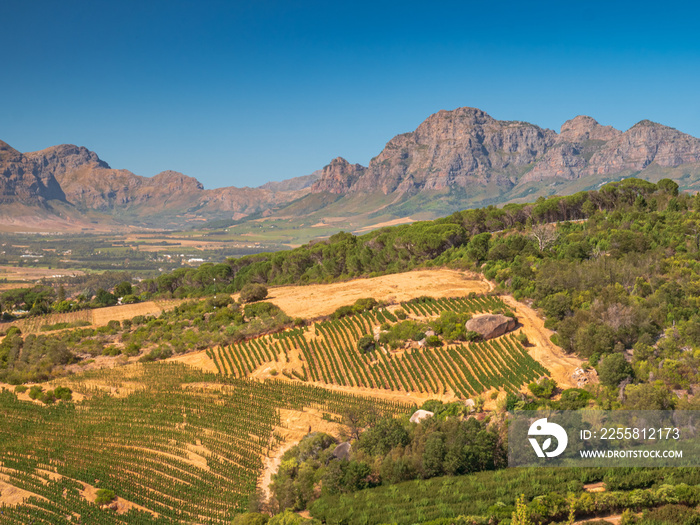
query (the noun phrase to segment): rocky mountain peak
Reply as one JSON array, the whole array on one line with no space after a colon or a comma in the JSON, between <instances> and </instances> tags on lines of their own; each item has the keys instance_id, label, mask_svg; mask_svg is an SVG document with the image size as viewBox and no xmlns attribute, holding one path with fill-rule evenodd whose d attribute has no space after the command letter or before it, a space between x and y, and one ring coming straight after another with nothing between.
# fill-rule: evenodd
<instances>
[{"instance_id":1,"label":"rocky mountain peak","mask_svg":"<svg viewBox=\"0 0 700 525\"><path fill-rule=\"evenodd\" d=\"M39 176L45 176L50 173L54 177L60 182L63 176L74 172L82 167L89 166L92 168L97 168L110 169L110 166L99 158L97 154L84 147L68 144L64 144L47 148L39 151L24 154L28 159L32 161L39 171Z\"/></svg>"},{"instance_id":2,"label":"rocky mountain peak","mask_svg":"<svg viewBox=\"0 0 700 525\"><path fill-rule=\"evenodd\" d=\"M201 182L194 178L173 170L165 170L154 176L151 180L151 185L164 185L169 187L175 191L197 191L205 189Z\"/></svg>"},{"instance_id":3,"label":"rocky mountain peak","mask_svg":"<svg viewBox=\"0 0 700 525\"><path fill-rule=\"evenodd\" d=\"M623 133L611 126L602 126L594 119L588 116L580 115L573 119L566 121L561 127L559 141L576 142L583 142L589 140L598 140L607 141L615 138Z\"/></svg>"},{"instance_id":4,"label":"rocky mountain peak","mask_svg":"<svg viewBox=\"0 0 700 525\"><path fill-rule=\"evenodd\" d=\"M489 115L483 111L476 108L466 107L462 107L451 111L445 110L438 111L421 123L412 135L418 143L422 143L431 142L437 140L460 140L470 134L473 134L475 130L491 125L497 122Z\"/></svg>"},{"instance_id":5,"label":"rocky mountain peak","mask_svg":"<svg viewBox=\"0 0 700 525\"><path fill-rule=\"evenodd\" d=\"M347 192L351 187L364 173L366 168L358 164L351 164L342 157L337 157L331 161L328 165L323 168L320 179L311 186L311 192L314 193L326 192L340 194Z\"/></svg>"}]
</instances>

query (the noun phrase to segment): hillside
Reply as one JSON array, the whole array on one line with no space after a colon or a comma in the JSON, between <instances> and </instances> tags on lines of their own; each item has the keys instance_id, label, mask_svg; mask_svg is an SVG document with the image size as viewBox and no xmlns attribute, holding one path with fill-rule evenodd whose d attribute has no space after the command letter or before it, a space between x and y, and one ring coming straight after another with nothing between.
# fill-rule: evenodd
<instances>
[{"instance_id":1,"label":"hillside","mask_svg":"<svg viewBox=\"0 0 700 525\"><path fill-rule=\"evenodd\" d=\"M1 326L6 335L0 344L0 414L12 424L0 426L0 500L7 523L72 523L79 519L108 523L225 523L268 519L239 513L249 509L274 514L268 525L304 522L284 509L307 512L325 523L436 523L509 524L514 511L541 525L617 514L644 513L646 523L693 523L700 494L696 469L618 469L614 468L506 469L507 412L525 410L692 410L700 406L699 323L700 198L679 192L678 185L667 179L656 184L630 179L568 197L552 197L530 204L462 211L440 220L384 228L361 236L341 234L291 250L233 258L112 287L136 299L135 305L57 313L94 304L89 297L59 299L51 286L6 290L0 297L4 311L56 311ZM474 323L484 315L518 318L498 325L509 331L477 332ZM422 422L409 421L417 408L434 413Z\"/></svg>"}]
</instances>

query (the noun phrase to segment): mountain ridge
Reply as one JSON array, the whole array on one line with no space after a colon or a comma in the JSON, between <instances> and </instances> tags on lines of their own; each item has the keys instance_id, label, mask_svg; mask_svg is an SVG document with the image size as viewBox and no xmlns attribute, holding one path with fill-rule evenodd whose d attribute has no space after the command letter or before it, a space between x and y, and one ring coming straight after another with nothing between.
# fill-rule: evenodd
<instances>
[{"instance_id":1,"label":"mountain ridge","mask_svg":"<svg viewBox=\"0 0 700 525\"><path fill-rule=\"evenodd\" d=\"M624 131L599 123L591 117L582 114L564 122L558 132L526 122L497 120L479 108L465 107L433 113L412 131L393 136L367 166L352 164L340 156L312 174L250 188L229 187L207 190L197 179L169 169L151 177L143 177L123 169L113 169L95 153L82 146L63 144L23 154L0 140L0 207L18 203L51 211L53 202L64 203L64 214L100 213L122 224L175 228L217 220L239 220L248 217L340 217L361 225L414 216L428 218L447 214L459 209L490 204L499 204L558 193L570 193L628 176L655 179L665 176L682 181L684 189L696 189L700 182L700 139L667 126L644 119Z\"/></svg>"}]
</instances>

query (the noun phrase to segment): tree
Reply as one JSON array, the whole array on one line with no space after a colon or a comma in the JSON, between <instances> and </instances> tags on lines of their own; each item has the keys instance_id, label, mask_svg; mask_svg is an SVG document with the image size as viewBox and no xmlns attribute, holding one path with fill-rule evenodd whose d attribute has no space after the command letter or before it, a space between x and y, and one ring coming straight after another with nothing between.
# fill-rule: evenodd
<instances>
[{"instance_id":1,"label":"tree","mask_svg":"<svg viewBox=\"0 0 700 525\"><path fill-rule=\"evenodd\" d=\"M116 285L114 293L118 297L124 297L133 294L133 288L130 282L126 281L122 281L122 282Z\"/></svg>"},{"instance_id":2,"label":"tree","mask_svg":"<svg viewBox=\"0 0 700 525\"><path fill-rule=\"evenodd\" d=\"M254 283L249 283L242 288L240 292L240 301L245 303L249 303L262 300L268 296L268 290L266 286L262 284Z\"/></svg>"},{"instance_id":3,"label":"tree","mask_svg":"<svg viewBox=\"0 0 700 525\"><path fill-rule=\"evenodd\" d=\"M678 196L679 192L679 185L671 179L665 178L658 181L657 186L660 190L669 195L674 196Z\"/></svg>"},{"instance_id":4,"label":"tree","mask_svg":"<svg viewBox=\"0 0 700 525\"><path fill-rule=\"evenodd\" d=\"M97 496L95 502L98 505L105 505L113 501L116 497L114 491L107 489L98 489L96 495Z\"/></svg>"},{"instance_id":5,"label":"tree","mask_svg":"<svg viewBox=\"0 0 700 525\"><path fill-rule=\"evenodd\" d=\"M491 235L490 233L481 233L471 238L467 246L467 253L478 265L485 260L489 252Z\"/></svg>"},{"instance_id":6,"label":"tree","mask_svg":"<svg viewBox=\"0 0 700 525\"><path fill-rule=\"evenodd\" d=\"M599 364L597 369L600 382L605 385L611 387L616 387L625 379L632 376L633 372L632 366L627 362L624 356L620 353L615 353L604 357Z\"/></svg>"},{"instance_id":7,"label":"tree","mask_svg":"<svg viewBox=\"0 0 700 525\"><path fill-rule=\"evenodd\" d=\"M551 398L556 388L557 384L555 380L544 377L536 382L531 382L528 386L529 390L536 396L542 398Z\"/></svg>"},{"instance_id":8,"label":"tree","mask_svg":"<svg viewBox=\"0 0 700 525\"><path fill-rule=\"evenodd\" d=\"M111 306L117 304L117 297L114 295L103 289L98 289L96 296L96 302L104 306Z\"/></svg>"},{"instance_id":9,"label":"tree","mask_svg":"<svg viewBox=\"0 0 700 525\"><path fill-rule=\"evenodd\" d=\"M541 252L556 242L558 234L554 225L536 224L532 228L531 235L537 242L539 251Z\"/></svg>"}]
</instances>

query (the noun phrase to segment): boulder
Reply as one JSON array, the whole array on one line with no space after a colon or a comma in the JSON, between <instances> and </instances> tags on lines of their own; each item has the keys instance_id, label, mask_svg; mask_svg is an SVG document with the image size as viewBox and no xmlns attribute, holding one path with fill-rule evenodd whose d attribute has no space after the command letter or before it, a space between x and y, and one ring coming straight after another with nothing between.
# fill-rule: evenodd
<instances>
[{"instance_id":1,"label":"boulder","mask_svg":"<svg viewBox=\"0 0 700 525\"><path fill-rule=\"evenodd\" d=\"M342 442L335 447L332 454L334 458L341 459L349 459L351 450L351 444L348 442Z\"/></svg>"},{"instance_id":2,"label":"boulder","mask_svg":"<svg viewBox=\"0 0 700 525\"><path fill-rule=\"evenodd\" d=\"M434 416L434 413L430 411L419 409L411 416L410 421L410 422L414 423L418 423L423 420Z\"/></svg>"},{"instance_id":3,"label":"boulder","mask_svg":"<svg viewBox=\"0 0 700 525\"><path fill-rule=\"evenodd\" d=\"M466 331L474 331L478 333L485 339L489 339L500 336L516 328L516 319L499 314L485 314L474 317L465 323Z\"/></svg>"}]
</instances>

